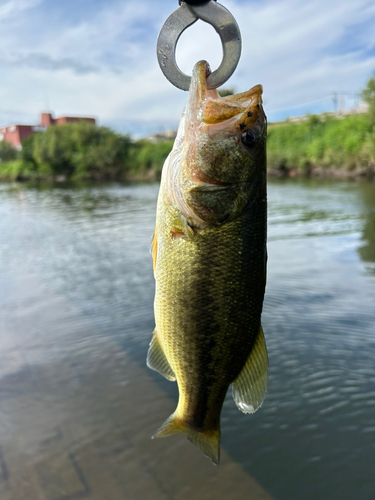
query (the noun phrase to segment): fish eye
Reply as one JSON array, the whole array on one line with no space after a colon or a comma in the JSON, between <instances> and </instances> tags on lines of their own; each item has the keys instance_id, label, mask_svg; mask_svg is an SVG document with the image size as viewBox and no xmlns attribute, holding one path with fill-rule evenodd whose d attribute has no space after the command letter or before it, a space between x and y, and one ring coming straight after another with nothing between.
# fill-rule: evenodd
<instances>
[{"instance_id":1,"label":"fish eye","mask_svg":"<svg viewBox=\"0 0 375 500\"><path fill-rule=\"evenodd\" d=\"M258 143L256 135L253 130L249 129L246 129L248 130L244 131L241 137L241 140L244 145L248 148L252 148Z\"/></svg>"}]
</instances>

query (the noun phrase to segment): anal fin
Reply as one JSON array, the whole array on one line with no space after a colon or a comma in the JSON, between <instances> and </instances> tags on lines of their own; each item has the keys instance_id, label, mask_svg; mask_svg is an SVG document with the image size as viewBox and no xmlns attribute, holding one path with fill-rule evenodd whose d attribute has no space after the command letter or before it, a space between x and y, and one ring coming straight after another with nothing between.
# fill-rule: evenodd
<instances>
[{"instance_id":1,"label":"anal fin","mask_svg":"<svg viewBox=\"0 0 375 500\"><path fill-rule=\"evenodd\" d=\"M240 374L232 384L232 391L234 400L238 408L245 413L254 413L261 405L265 396L267 385L268 363L268 358L264 335L261 325L252 349Z\"/></svg>"},{"instance_id":2,"label":"anal fin","mask_svg":"<svg viewBox=\"0 0 375 500\"><path fill-rule=\"evenodd\" d=\"M162 375L169 380L174 381L177 379L167 359L158 339L156 329L154 329L153 336L149 348L147 358L147 366L152 369L159 372Z\"/></svg>"}]
</instances>

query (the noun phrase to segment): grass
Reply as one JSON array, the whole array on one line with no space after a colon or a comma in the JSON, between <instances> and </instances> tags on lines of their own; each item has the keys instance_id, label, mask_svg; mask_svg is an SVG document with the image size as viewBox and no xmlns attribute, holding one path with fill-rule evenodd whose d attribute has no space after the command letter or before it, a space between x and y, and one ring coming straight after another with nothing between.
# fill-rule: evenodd
<instances>
[{"instance_id":1,"label":"grass","mask_svg":"<svg viewBox=\"0 0 375 500\"><path fill-rule=\"evenodd\" d=\"M304 170L313 167L340 169L350 171L367 167L371 163L375 161L375 133L370 126L366 115L358 115L336 118L324 115L320 117L312 115L306 122L298 123L284 123L279 125L271 126L268 135L267 143L268 157L268 165L270 169L284 168Z\"/></svg>"}]
</instances>

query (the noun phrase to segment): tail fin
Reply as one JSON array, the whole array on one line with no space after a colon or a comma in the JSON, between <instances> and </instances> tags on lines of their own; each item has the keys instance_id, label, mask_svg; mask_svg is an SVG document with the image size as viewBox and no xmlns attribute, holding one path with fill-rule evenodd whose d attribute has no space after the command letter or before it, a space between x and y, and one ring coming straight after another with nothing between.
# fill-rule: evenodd
<instances>
[{"instance_id":1,"label":"tail fin","mask_svg":"<svg viewBox=\"0 0 375 500\"><path fill-rule=\"evenodd\" d=\"M220 429L219 427L213 431L205 431L201 432L194 430L190 430L188 436L188 440L201 449L211 460L213 464L218 465L220 461Z\"/></svg>"},{"instance_id":2,"label":"tail fin","mask_svg":"<svg viewBox=\"0 0 375 500\"><path fill-rule=\"evenodd\" d=\"M189 432L189 428L180 421L175 418L175 413L173 413L153 435L152 438L153 439L161 437L165 437L173 434L180 433Z\"/></svg>"},{"instance_id":3,"label":"tail fin","mask_svg":"<svg viewBox=\"0 0 375 500\"><path fill-rule=\"evenodd\" d=\"M182 420L175 417L173 413L156 432L152 437L152 439L167 436L178 433L186 433L188 440L201 449L212 461L216 465L218 465L220 461L220 426L218 425L217 429L204 431L200 431L193 429L186 423Z\"/></svg>"}]
</instances>

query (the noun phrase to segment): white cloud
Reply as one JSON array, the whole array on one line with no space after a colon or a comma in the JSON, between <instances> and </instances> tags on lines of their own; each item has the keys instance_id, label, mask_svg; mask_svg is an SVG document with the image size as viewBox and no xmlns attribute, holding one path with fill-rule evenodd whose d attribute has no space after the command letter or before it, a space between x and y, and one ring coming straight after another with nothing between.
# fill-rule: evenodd
<instances>
[{"instance_id":1,"label":"white cloud","mask_svg":"<svg viewBox=\"0 0 375 500\"><path fill-rule=\"evenodd\" d=\"M16 15L23 11L34 7L41 3L42 0L9 0L0 6L0 21L1 21Z\"/></svg>"},{"instance_id":2,"label":"white cloud","mask_svg":"<svg viewBox=\"0 0 375 500\"><path fill-rule=\"evenodd\" d=\"M318 98L334 91L358 91L364 84L372 68L375 68L375 52L373 57L365 56L366 49L375 48L375 30L371 29L361 32L360 25L372 18L374 24L375 9L373 3L366 0L359 0L352 2L333 0L329 2L322 0L307 3L287 0L270 4L264 10L259 3L256 9L245 8L240 11L234 4L232 12L238 12L245 41L242 60L239 69L239 83L243 84L248 75L257 79L251 81L256 84L259 78L264 85L266 98L270 108L290 105ZM350 29L354 30L358 37L357 45L362 46L361 50L353 50L347 37ZM251 68L251 72L244 70L244 64ZM250 44L245 40L253 40Z\"/></svg>"},{"instance_id":3,"label":"white cloud","mask_svg":"<svg viewBox=\"0 0 375 500\"><path fill-rule=\"evenodd\" d=\"M152 127L177 122L187 96L185 92L176 89L165 79L157 65L155 51L157 33L165 19L177 5L160 1L156 10L152 0L120 2L116 0L100 6L93 2L91 11L59 24L49 25L44 14L44 5L37 0L11 0L0 6L0 19L2 34L0 41L0 125L24 115L24 120L35 122L38 114L44 106L47 93L52 108L58 114L98 115L101 122L125 129L131 123L150 122ZM264 85L266 108L271 119L277 115L271 111L286 107L283 114L292 113L297 105L326 98L320 105L330 105L329 94L333 91L359 91L375 68L375 5L369 0L314 0L308 3L295 0L275 0L251 3L229 0L222 3L234 14L241 28L243 41L243 54L236 72L227 84L241 91L259 82ZM199 22L185 32L178 45L177 60L184 71L189 72L197 60L206 58L214 70L221 60L221 51L218 37L208 24ZM31 29L24 29L30 16L31 8L33 13ZM13 23L2 22L11 17ZM17 25L20 30L15 37Z\"/></svg>"}]
</instances>

